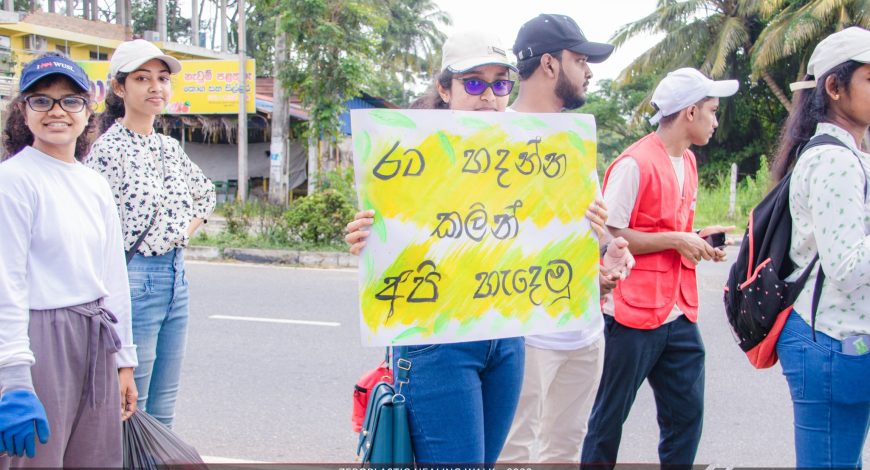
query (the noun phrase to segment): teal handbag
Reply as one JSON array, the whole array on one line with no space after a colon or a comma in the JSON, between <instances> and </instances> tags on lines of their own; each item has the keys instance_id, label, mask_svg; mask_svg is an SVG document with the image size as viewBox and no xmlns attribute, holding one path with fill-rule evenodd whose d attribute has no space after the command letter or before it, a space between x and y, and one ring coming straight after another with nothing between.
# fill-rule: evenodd
<instances>
[{"instance_id":1,"label":"teal handbag","mask_svg":"<svg viewBox=\"0 0 870 470\"><path fill-rule=\"evenodd\" d=\"M386 382L379 382L369 394L369 400L359 437L357 457L363 464L380 465L385 464L396 465L400 464L412 466L414 459L408 419L408 411L404 397L401 393L401 386L407 383L411 362L403 358L397 360L396 383L398 389Z\"/></svg>"}]
</instances>

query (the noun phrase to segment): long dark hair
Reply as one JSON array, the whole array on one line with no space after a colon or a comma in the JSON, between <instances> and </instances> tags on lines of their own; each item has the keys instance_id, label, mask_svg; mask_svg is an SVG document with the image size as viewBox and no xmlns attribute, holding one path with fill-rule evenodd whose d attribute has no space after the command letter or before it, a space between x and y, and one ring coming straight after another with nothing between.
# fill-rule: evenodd
<instances>
[{"instance_id":1,"label":"long dark hair","mask_svg":"<svg viewBox=\"0 0 870 470\"><path fill-rule=\"evenodd\" d=\"M125 108L123 99L114 93L114 88L110 85L107 90L105 102L105 110L99 115L99 130L100 134L104 133L115 123L117 119L124 117L125 113ZM128 73L123 72L118 72L112 81L124 86Z\"/></svg>"},{"instance_id":2,"label":"long dark hair","mask_svg":"<svg viewBox=\"0 0 870 470\"><path fill-rule=\"evenodd\" d=\"M799 90L795 92L791 111L780 135L778 147L771 166L771 176L774 183L780 181L795 164L800 150L812 137L815 133L817 124L821 122L827 122L830 103L830 98L826 92L825 83L829 77L834 77L834 85L840 90L847 90L855 71L863 65L856 61L848 61L835 67L818 79L814 88ZM812 80L813 76L807 75L804 80Z\"/></svg>"},{"instance_id":3,"label":"long dark hair","mask_svg":"<svg viewBox=\"0 0 870 470\"><path fill-rule=\"evenodd\" d=\"M433 82L424 94L411 103L409 109L449 109L449 104L443 100L438 90L438 85L445 89L450 90L454 76L454 73L447 69L443 69L435 78Z\"/></svg>"},{"instance_id":4,"label":"long dark hair","mask_svg":"<svg viewBox=\"0 0 870 470\"><path fill-rule=\"evenodd\" d=\"M78 87L67 77L60 75L51 75L40 80L26 92L17 94L10 102L7 109L3 132L3 145L5 152L1 160L9 159L26 147L34 144L34 136L26 123L26 105L25 98L34 92L49 87L58 82L67 81L74 89ZM77 137L74 154L76 160L83 161L89 152L91 141L89 135L94 127L95 118L90 106L90 100L87 92L81 92L77 94L89 99L84 112L90 113L85 127L82 133Z\"/></svg>"}]
</instances>

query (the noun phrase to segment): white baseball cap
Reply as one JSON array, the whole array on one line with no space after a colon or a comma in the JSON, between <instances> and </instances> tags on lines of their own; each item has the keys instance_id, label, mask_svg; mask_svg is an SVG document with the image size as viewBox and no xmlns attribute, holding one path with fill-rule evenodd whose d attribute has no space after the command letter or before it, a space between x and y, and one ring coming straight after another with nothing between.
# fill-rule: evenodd
<instances>
[{"instance_id":1,"label":"white baseball cap","mask_svg":"<svg viewBox=\"0 0 870 470\"><path fill-rule=\"evenodd\" d=\"M181 69L181 65L179 61L173 57L166 55L156 46L150 42L142 39L137 39L122 43L116 48L110 60L110 67L109 71L111 76L115 77L119 72L128 73L132 72L145 63L153 59L158 59L164 62L168 67L171 74L178 73Z\"/></svg>"},{"instance_id":2,"label":"white baseball cap","mask_svg":"<svg viewBox=\"0 0 870 470\"><path fill-rule=\"evenodd\" d=\"M653 93L651 103L655 105L658 110L648 121L652 124L657 124L662 117L668 116L690 106L707 97L725 97L733 95L737 92L739 85L738 80L729 80L715 81L710 79L694 68L682 68L667 74L658 85Z\"/></svg>"},{"instance_id":3,"label":"white baseball cap","mask_svg":"<svg viewBox=\"0 0 870 470\"><path fill-rule=\"evenodd\" d=\"M870 31L859 27L851 27L828 36L819 43L814 50L808 63L807 73L817 79L823 76L833 68L848 61L852 60L862 63L870 63ZM792 91L816 87L816 80L808 80L793 83L789 86Z\"/></svg>"},{"instance_id":4,"label":"white baseball cap","mask_svg":"<svg viewBox=\"0 0 870 470\"><path fill-rule=\"evenodd\" d=\"M498 37L490 33L472 30L458 32L450 36L444 44L442 51L442 71L447 69L454 73L463 73L480 66L487 65L502 65L516 72L517 70L508 57L506 50L502 45Z\"/></svg>"}]
</instances>

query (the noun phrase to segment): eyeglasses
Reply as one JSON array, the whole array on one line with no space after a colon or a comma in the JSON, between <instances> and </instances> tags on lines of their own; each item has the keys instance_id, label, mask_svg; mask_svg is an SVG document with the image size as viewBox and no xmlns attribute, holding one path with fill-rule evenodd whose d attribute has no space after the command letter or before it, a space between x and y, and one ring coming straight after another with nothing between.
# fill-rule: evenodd
<instances>
[{"instance_id":1,"label":"eyeglasses","mask_svg":"<svg viewBox=\"0 0 870 470\"><path fill-rule=\"evenodd\" d=\"M79 96L68 96L58 99L53 98L45 95L29 95L24 100L33 111L40 112L49 112L57 103L65 111L72 113L77 113L83 111L88 102L86 98Z\"/></svg>"},{"instance_id":2,"label":"eyeglasses","mask_svg":"<svg viewBox=\"0 0 870 470\"><path fill-rule=\"evenodd\" d=\"M490 82L477 78L457 78L454 80L459 80L463 82L464 90L470 95L476 96L484 93L487 88L491 88L495 96L503 97L509 95L511 92L515 81L504 79Z\"/></svg>"}]
</instances>

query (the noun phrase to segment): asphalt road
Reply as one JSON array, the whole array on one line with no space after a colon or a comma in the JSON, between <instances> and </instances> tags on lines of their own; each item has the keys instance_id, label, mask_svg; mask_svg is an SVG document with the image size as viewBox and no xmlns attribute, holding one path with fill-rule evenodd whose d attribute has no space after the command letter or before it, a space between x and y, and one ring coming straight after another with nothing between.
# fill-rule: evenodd
<instances>
[{"instance_id":1,"label":"asphalt road","mask_svg":"<svg viewBox=\"0 0 870 470\"><path fill-rule=\"evenodd\" d=\"M204 455L257 461L299 463L353 462L356 436L351 432L350 417L353 385L361 373L376 366L383 353L380 348L363 348L360 343L356 297L356 271L298 269L237 264L189 263L191 314L189 340L175 429ZM779 366L761 371L752 368L732 339L721 303L721 289L727 274L727 264L704 263L699 269L702 331L707 350L706 411L703 436L696 463L720 466L794 466L791 402ZM658 435L652 392L644 385L624 430L619 462L656 464ZM286 323L256 322L218 318L214 316L277 319ZM864 465L870 462L865 451Z\"/></svg>"}]
</instances>

